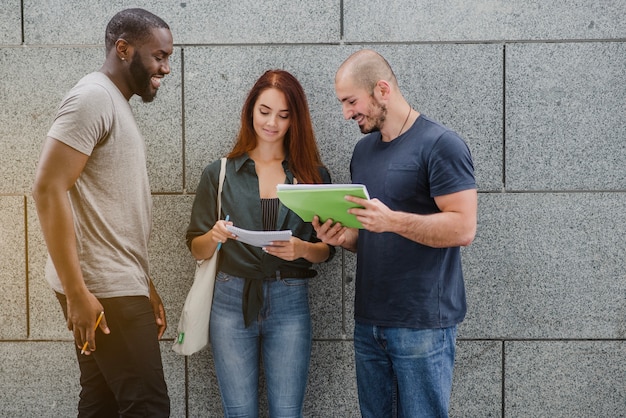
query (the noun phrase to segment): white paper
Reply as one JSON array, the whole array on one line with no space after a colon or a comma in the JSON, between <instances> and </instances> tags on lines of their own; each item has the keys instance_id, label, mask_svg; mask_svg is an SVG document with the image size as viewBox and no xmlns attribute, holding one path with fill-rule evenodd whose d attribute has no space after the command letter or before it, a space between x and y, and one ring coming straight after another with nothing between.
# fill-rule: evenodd
<instances>
[{"instance_id":1,"label":"white paper","mask_svg":"<svg viewBox=\"0 0 626 418\"><path fill-rule=\"evenodd\" d=\"M228 225L226 227L229 231L237 236L237 240L254 246L261 247L268 246L273 241L287 241L291 238L292 234L291 230L277 231L252 231L239 228L234 226Z\"/></svg>"}]
</instances>

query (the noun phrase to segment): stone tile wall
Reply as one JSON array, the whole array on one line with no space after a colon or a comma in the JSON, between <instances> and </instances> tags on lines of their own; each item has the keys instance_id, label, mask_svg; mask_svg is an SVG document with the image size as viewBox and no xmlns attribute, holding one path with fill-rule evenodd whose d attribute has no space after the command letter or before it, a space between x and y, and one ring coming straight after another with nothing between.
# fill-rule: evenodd
<instances>
[{"instance_id":1,"label":"stone tile wall","mask_svg":"<svg viewBox=\"0 0 626 418\"><path fill-rule=\"evenodd\" d=\"M368 0L252 1L68 1L4 0L0 17L0 235L0 416L51 417L74 416L78 393L78 373L70 340L59 306L43 278L45 251L30 192L39 151L60 99L78 79L102 64L104 27L112 15L124 7L142 6L163 17L172 27L175 44L171 71L153 104L131 101L147 143L155 215L151 259L154 278L166 305L170 326L161 345L174 417L221 416L219 394L208 350L186 359L171 352L176 324L193 272L193 262L183 242L194 191L203 167L231 148L243 99L256 78L267 68L283 68L295 74L306 90L322 156L336 182L349 182L347 161L360 134L353 123L344 121L332 87L335 69L350 53L364 47L376 48L389 60L409 101L415 108L455 129L466 139L473 153L479 190L479 227L475 242L463 251L470 312L459 330L458 353L451 407L453 417L578 417L626 415L626 122L626 0L587 2L571 0L556 2L474 0L441 2ZM305 415L309 417L358 417L352 347L354 254L340 252L311 283L314 344Z\"/></svg>"}]
</instances>

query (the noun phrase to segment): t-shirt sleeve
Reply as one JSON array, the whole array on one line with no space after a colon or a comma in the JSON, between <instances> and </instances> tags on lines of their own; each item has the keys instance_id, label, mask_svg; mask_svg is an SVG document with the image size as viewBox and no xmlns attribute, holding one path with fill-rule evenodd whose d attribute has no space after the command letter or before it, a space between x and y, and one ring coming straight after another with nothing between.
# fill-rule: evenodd
<instances>
[{"instance_id":1,"label":"t-shirt sleeve","mask_svg":"<svg viewBox=\"0 0 626 418\"><path fill-rule=\"evenodd\" d=\"M436 141L429 159L429 170L430 192L432 198L470 189L476 189L476 184L474 174L474 166L469 148L465 142L452 131L447 131Z\"/></svg>"},{"instance_id":2,"label":"t-shirt sleeve","mask_svg":"<svg viewBox=\"0 0 626 418\"><path fill-rule=\"evenodd\" d=\"M48 136L66 144L84 154L90 155L95 147L109 135L113 121L113 103L109 94L103 87L96 84L86 84L75 88L65 97L60 106L53 124L48 132Z\"/></svg>"}]
</instances>

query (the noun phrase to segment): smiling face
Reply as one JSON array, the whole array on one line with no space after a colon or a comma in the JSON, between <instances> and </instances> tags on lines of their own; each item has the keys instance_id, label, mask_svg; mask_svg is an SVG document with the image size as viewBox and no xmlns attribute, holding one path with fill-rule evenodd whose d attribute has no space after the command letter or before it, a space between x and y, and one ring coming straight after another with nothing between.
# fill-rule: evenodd
<instances>
[{"instance_id":1,"label":"smiling face","mask_svg":"<svg viewBox=\"0 0 626 418\"><path fill-rule=\"evenodd\" d=\"M384 104L379 103L371 94L369 97L369 101L366 113L358 113L350 117L357 122L362 133L367 134L372 132L376 132L381 130L386 119L387 113L387 109Z\"/></svg>"},{"instance_id":2,"label":"smiling face","mask_svg":"<svg viewBox=\"0 0 626 418\"><path fill-rule=\"evenodd\" d=\"M290 116L288 104L284 94L276 88L270 88L263 91L259 96L254 105L253 112L253 125L257 140L257 142L282 142L290 126Z\"/></svg>"},{"instance_id":3,"label":"smiling face","mask_svg":"<svg viewBox=\"0 0 626 418\"><path fill-rule=\"evenodd\" d=\"M338 98L342 105L342 112L345 119L352 119L357 122L362 133L365 134L381 130L386 119L387 113L387 109L385 105L381 103L371 94L366 89L357 87L349 78L345 77L336 78L335 85L335 90Z\"/></svg>"},{"instance_id":4,"label":"smiling face","mask_svg":"<svg viewBox=\"0 0 626 418\"><path fill-rule=\"evenodd\" d=\"M152 30L152 35L146 41L135 48L129 67L130 77L129 83L133 93L138 95L142 98L143 102L151 102L155 98L162 79L165 75L170 73L169 58L173 51L173 42L171 33L169 29L161 28L156 28Z\"/></svg>"}]
</instances>

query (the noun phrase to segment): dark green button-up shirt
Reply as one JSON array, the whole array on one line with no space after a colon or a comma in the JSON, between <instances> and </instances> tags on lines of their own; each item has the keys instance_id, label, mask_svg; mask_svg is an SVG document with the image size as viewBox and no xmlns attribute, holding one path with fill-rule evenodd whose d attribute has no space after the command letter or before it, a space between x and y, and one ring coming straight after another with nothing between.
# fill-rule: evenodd
<instances>
[{"instance_id":1,"label":"dark green button-up shirt","mask_svg":"<svg viewBox=\"0 0 626 418\"><path fill-rule=\"evenodd\" d=\"M237 158L228 160L222 194L222 212L219 219L223 219L228 215L235 226L248 230L263 231L259 184L254 162L247 154ZM219 270L234 276L250 279L261 279L273 276L277 270L309 269L312 263L302 258L292 261L287 261L263 252L261 248L248 245L236 240L226 240L220 251ZM186 237L189 247L193 238L202 235L211 229L216 221L216 203L220 166L220 160L216 160L205 168L198 185ZM311 223L303 221L297 214L280 204L276 226L277 230L292 230L292 235L308 242L319 242ZM331 183L330 175L325 167L319 167L322 183ZM294 177L288 168L288 161L283 161L287 184L293 183ZM335 248L329 245L331 259L335 252Z\"/></svg>"}]
</instances>

